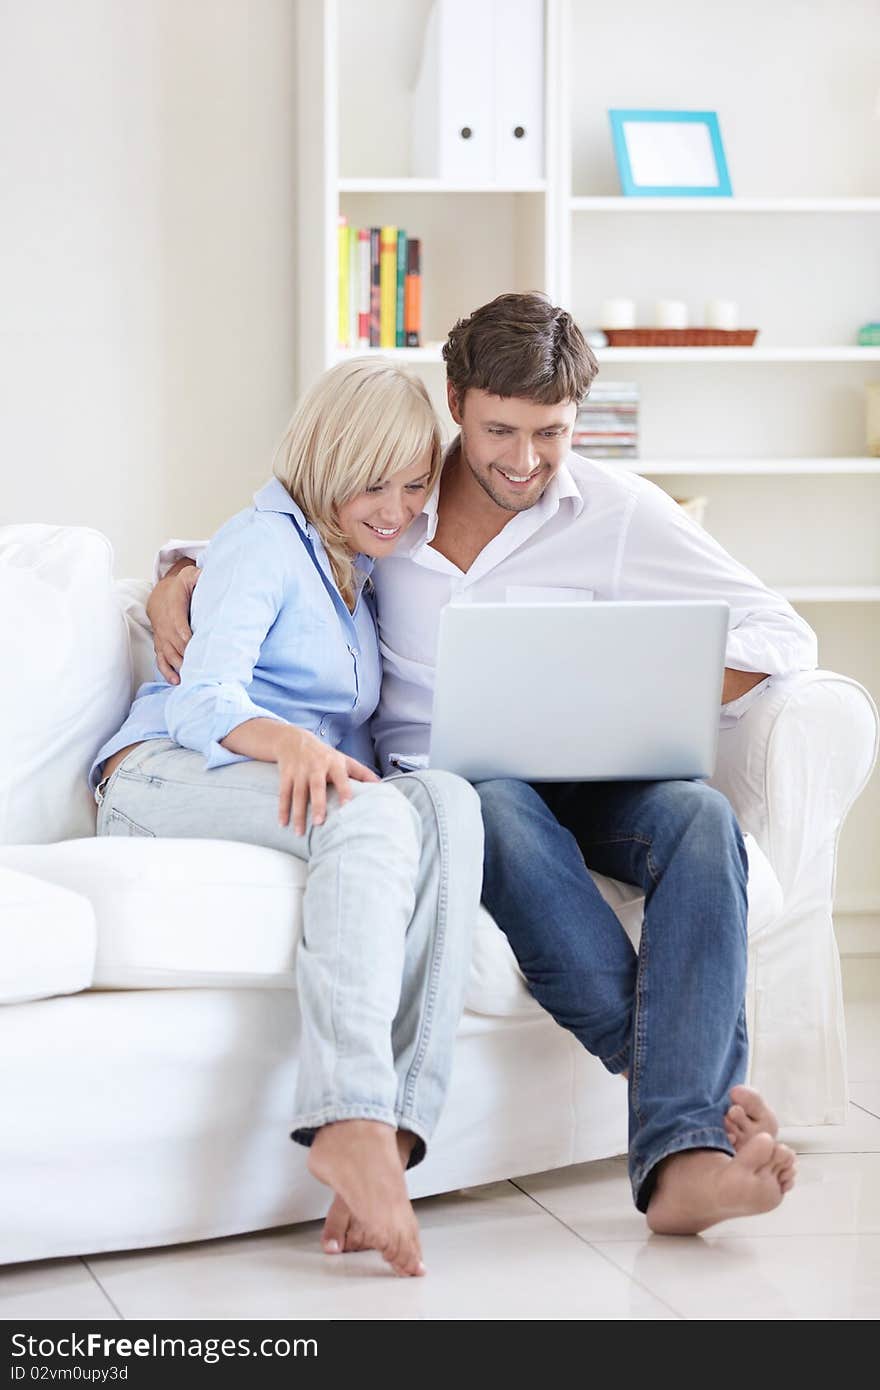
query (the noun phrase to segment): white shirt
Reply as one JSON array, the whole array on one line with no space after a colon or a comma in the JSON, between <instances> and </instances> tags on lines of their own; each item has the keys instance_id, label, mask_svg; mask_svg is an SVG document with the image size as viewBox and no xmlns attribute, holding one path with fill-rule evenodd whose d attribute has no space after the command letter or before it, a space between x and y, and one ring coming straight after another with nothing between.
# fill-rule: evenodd
<instances>
[{"instance_id":1,"label":"white shirt","mask_svg":"<svg viewBox=\"0 0 880 1390\"><path fill-rule=\"evenodd\" d=\"M730 609L725 665L730 668L781 676L816 667L818 646L812 630L784 598L770 590L732 557L658 486L621 468L570 454L534 507L516 514L480 553L466 574L430 546L437 529L438 489L433 493L392 554L374 567L383 673L380 702L372 727L380 767L387 771L389 754L423 759L428 754L439 621L442 610L450 602L586 599L607 600L710 598L725 600ZM721 726L735 722L768 686L767 680L722 709ZM158 556L156 578L182 555L196 556L199 544L171 541Z\"/></svg>"},{"instance_id":2,"label":"white shirt","mask_svg":"<svg viewBox=\"0 0 880 1390\"><path fill-rule=\"evenodd\" d=\"M428 753L439 621L442 610L450 602L545 600L605 600L715 598L730 606L726 667L778 676L816 667L818 645L811 629L783 597L767 589L752 573L732 558L659 487L637 475L571 453L534 507L516 514L478 556L466 573L430 546L437 529L438 491L434 492L393 553L374 567L383 673L380 703L372 727L380 767L386 771L392 753L421 758ZM770 682L764 682L723 708L722 725L736 722Z\"/></svg>"}]
</instances>

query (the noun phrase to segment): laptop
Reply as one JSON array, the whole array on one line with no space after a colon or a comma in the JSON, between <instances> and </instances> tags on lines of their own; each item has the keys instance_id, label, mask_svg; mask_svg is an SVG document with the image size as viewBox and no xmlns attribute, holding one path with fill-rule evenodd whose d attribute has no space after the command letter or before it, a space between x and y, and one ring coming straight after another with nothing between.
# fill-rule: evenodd
<instances>
[{"instance_id":1,"label":"laptop","mask_svg":"<svg viewBox=\"0 0 880 1390\"><path fill-rule=\"evenodd\" d=\"M458 773L472 782L505 776L530 781L599 781L709 778L715 766L729 609L726 603L709 600L682 601L486 603L451 604L441 614L429 766Z\"/></svg>"}]
</instances>

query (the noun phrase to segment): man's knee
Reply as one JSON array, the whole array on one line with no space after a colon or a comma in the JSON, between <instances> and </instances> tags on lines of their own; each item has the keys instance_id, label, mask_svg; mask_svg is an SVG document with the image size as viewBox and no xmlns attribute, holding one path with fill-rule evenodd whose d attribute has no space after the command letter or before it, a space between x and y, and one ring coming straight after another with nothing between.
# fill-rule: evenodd
<instances>
[{"instance_id":1,"label":"man's knee","mask_svg":"<svg viewBox=\"0 0 880 1390\"><path fill-rule=\"evenodd\" d=\"M691 855L717 859L720 852L726 849L738 855L747 868L747 861L742 834L731 804L722 793L702 782L677 782L665 788L663 829L675 843L685 843Z\"/></svg>"}]
</instances>

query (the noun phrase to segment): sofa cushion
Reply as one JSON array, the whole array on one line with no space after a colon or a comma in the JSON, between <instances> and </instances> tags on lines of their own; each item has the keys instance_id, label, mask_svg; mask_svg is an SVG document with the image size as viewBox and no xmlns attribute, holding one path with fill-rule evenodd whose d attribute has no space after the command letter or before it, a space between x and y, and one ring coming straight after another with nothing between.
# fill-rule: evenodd
<instances>
[{"instance_id":1,"label":"sofa cushion","mask_svg":"<svg viewBox=\"0 0 880 1390\"><path fill-rule=\"evenodd\" d=\"M104 988L293 987L296 948L299 940L306 867L299 860L271 849L230 842L112 837L48 846L0 847L0 863L31 873L88 896L94 908L98 939L93 985ZM466 1006L475 1013L503 1016L534 1013L539 1007L530 996L506 938L483 908L479 911ZM765 930L781 912L782 896L771 867L752 838L746 837L750 866L749 935ZM636 943L644 907L641 890L594 875L600 890Z\"/></svg>"},{"instance_id":2,"label":"sofa cushion","mask_svg":"<svg viewBox=\"0 0 880 1390\"><path fill-rule=\"evenodd\" d=\"M0 843L43 843L94 834L95 808L85 777L99 745L121 725L128 711L131 677L127 630L112 588L112 549L104 536L90 529L33 524L0 527L0 646L4 659L4 678L0 686Z\"/></svg>"},{"instance_id":3,"label":"sofa cushion","mask_svg":"<svg viewBox=\"0 0 880 1390\"><path fill-rule=\"evenodd\" d=\"M278 851L240 843L212 840L108 837L42 846L0 847L0 862L43 877L91 898L97 926L97 953L94 972L94 987L116 988L251 987L285 988L294 985L294 957L300 934L306 867L299 861Z\"/></svg>"},{"instance_id":4,"label":"sofa cushion","mask_svg":"<svg viewBox=\"0 0 880 1390\"><path fill-rule=\"evenodd\" d=\"M0 867L0 1004L20 1003L83 990L91 985L96 945L95 915L89 898L5 867Z\"/></svg>"}]
</instances>

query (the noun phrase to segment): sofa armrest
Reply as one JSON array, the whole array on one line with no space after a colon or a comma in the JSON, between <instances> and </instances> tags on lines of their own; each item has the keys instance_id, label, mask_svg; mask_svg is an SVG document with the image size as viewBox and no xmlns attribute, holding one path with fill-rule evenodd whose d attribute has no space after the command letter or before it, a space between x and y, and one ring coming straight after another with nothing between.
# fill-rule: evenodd
<instances>
[{"instance_id":1,"label":"sofa armrest","mask_svg":"<svg viewBox=\"0 0 880 1390\"><path fill-rule=\"evenodd\" d=\"M773 867L783 891L783 910L767 932L750 945L749 966L754 1015L750 1019L750 1076L752 1084L767 1094L783 1125L841 1124L846 1118L846 1045L840 962L833 927L832 908L839 834L847 813L869 778L877 759L878 721L876 706L868 693L855 681L828 672L816 671L776 680L734 727L721 731L714 785L730 799L742 828L755 836Z\"/></svg>"},{"instance_id":2,"label":"sofa armrest","mask_svg":"<svg viewBox=\"0 0 880 1390\"><path fill-rule=\"evenodd\" d=\"M848 811L866 785L878 756L878 711L870 694L854 680L827 671L817 670L774 680L766 693L733 726L720 732L716 770L711 784L728 796L743 830L753 834L773 866L786 897L795 889L798 879L819 848L836 841Z\"/></svg>"}]
</instances>

